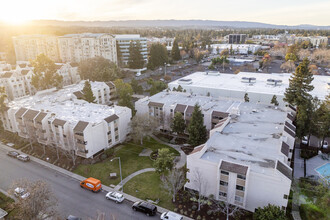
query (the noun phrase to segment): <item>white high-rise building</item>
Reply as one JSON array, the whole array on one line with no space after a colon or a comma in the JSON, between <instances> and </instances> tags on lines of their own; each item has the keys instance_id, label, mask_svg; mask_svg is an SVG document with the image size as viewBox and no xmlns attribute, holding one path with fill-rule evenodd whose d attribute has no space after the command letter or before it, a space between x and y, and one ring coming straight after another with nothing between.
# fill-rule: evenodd
<instances>
[{"instance_id":1,"label":"white high-rise building","mask_svg":"<svg viewBox=\"0 0 330 220\"><path fill-rule=\"evenodd\" d=\"M13 42L17 61L27 61L36 59L37 55L44 54L52 60L56 62L61 62L58 45L57 38L56 36L46 35L21 35L23 36L19 36L13 37Z\"/></svg>"},{"instance_id":2,"label":"white high-rise building","mask_svg":"<svg viewBox=\"0 0 330 220\"><path fill-rule=\"evenodd\" d=\"M116 40L112 35L103 33L96 33L98 34L90 33L85 33L81 34L70 34L58 37L59 52L62 62L80 62L80 61L99 56L103 57L117 64Z\"/></svg>"}]
</instances>

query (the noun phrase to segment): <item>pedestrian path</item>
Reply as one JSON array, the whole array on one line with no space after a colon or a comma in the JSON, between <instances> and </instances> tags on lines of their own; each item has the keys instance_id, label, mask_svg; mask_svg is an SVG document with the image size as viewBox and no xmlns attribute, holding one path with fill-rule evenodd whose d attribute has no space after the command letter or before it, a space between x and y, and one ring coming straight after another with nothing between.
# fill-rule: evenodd
<instances>
[{"instance_id":1,"label":"pedestrian path","mask_svg":"<svg viewBox=\"0 0 330 220\"><path fill-rule=\"evenodd\" d=\"M152 134L151 137L153 138L159 142L163 144L171 147L178 151L180 153L180 157L179 161L175 164L175 168L179 169L185 166L186 162L186 157L187 157L185 153L181 150L181 145L177 145L168 143L161 140L159 138Z\"/></svg>"},{"instance_id":2,"label":"pedestrian path","mask_svg":"<svg viewBox=\"0 0 330 220\"><path fill-rule=\"evenodd\" d=\"M133 173L128 176L124 179L123 178L122 182L117 185L114 189L117 191L119 191L129 180L138 175L146 172L154 172L155 170L155 168L146 168L141 170L140 170Z\"/></svg>"}]
</instances>

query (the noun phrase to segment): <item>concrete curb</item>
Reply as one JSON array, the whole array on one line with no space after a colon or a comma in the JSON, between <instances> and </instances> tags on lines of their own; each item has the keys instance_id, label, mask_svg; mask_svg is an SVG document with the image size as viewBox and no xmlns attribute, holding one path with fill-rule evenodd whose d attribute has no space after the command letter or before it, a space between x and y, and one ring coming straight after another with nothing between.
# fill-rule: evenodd
<instances>
[{"instance_id":1,"label":"concrete curb","mask_svg":"<svg viewBox=\"0 0 330 220\"><path fill-rule=\"evenodd\" d=\"M86 177L84 177L61 168L32 156L29 155L30 159L35 162L43 166L65 175L71 178L75 179L79 181L86 179ZM133 202L142 201L142 199L137 198L128 194L121 192L107 186L103 185L102 188L103 191L116 191L123 194L126 200ZM0 144L6 151L6 153L9 151L16 151L22 154L26 154L19 150L13 149L3 144ZM156 205L159 213L167 212L170 211L162 207ZM184 216L184 220L192 220L191 218Z\"/></svg>"}]
</instances>

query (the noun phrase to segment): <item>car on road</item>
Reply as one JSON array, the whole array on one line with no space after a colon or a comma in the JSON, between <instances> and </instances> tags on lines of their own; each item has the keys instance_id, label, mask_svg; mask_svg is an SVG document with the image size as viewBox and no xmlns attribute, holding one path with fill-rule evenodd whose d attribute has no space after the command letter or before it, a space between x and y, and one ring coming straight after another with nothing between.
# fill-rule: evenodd
<instances>
[{"instance_id":1,"label":"car on road","mask_svg":"<svg viewBox=\"0 0 330 220\"><path fill-rule=\"evenodd\" d=\"M301 141L302 144L307 145L308 145L308 136L304 136Z\"/></svg>"},{"instance_id":2,"label":"car on road","mask_svg":"<svg viewBox=\"0 0 330 220\"><path fill-rule=\"evenodd\" d=\"M169 211L170 212L166 212L162 213L162 215L160 217L161 220L183 220L183 216L180 215L176 213Z\"/></svg>"},{"instance_id":3,"label":"car on road","mask_svg":"<svg viewBox=\"0 0 330 220\"><path fill-rule=\"evenodd\" d=\"M68 220L82 220L82 218L76 216L70 215L65 219Z\"/></svg>"},{"instance_id":4,"label":"car on road","mask_svg":"<svg viewBox=\"0 0 330 220\"><path fill-rule=\"evenodd\" d=\"M25 162L30 161L30 157L26 155L22 154L21 154L17 156L17 159Z\"/></svg>"},{"instance_id":5,"label":"car on road","mask_svg":"<svg viewBox=\"0 0 330 220\"><path fill-rule=\"evenodd\" d=\"M11 157L18 158L16 157L20 154L18 152L14 151L10 151L6 154Z\"/></svg>"},{"instance_id":6,"label":"car on road","mask_svg":"<svg viewBox=\"0 0 330 220\"><path fill-rule=\"evenodd\" d=\"M123 202L125 198L124 198L123 194L116 192L108 192L105 197L106 197L106 199L115 201L117 203L121 203Z\"/></svg>"},{"instance_id":7,"label":"car on road","mask_svg":"<svg viewBox=\"0 0 330 220\"><path fill-rule=\"evenodd\" d=\"M148 216L152 216L156 215L157 211L157 207L154 205L147 202L142 201L138 201L133 204L132 209L135 211L139 211L144 213Z\"/></svg>"},{"instance_id":8,"label":"car on road","mask_svg":"<svg viewBox=\"0 0 330 220\"><path fill-rule=\"evenodd\" d=\"M15 196L19 198L19 197L23 199L27 198L30 194L31 193L27 192L26 191L24 188L18 187L16 189L15 187L14 194Z\"/></svg>"},{"instance_id":9,"label":"car on road","mask_svg":"<svg viewBox=\"0 0 330 220\"><path fill-rule=\"evenodd\" d=\"M321 146L325 149L328 148L328 143L329 142L325 141L323 142L323 146Z\"/></svg>"},{"instance_id":10,"label":"car on road","mask_svg":"<svg viewBox=\"0 0 330 220\"><path fill-rule=\"evenodd\" d=\"M97 179L90 177L80 182L80 186L83 188L89 189L90 190L94 192L98 192L101 191L102 187L101 181Z\"/></svg>"}]
</instances>

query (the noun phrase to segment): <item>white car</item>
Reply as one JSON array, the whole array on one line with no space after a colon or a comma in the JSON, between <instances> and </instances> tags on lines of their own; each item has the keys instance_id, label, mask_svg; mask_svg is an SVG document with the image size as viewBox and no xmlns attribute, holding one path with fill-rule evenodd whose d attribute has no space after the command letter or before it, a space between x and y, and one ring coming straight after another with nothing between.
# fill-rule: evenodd
<instances>
[{"instance_id":1,"label":"white car","mask_svg":"<svg viewBox=\"0 0 330 220\"><path fill-rule=\"evenodd\" d=\"M115 201L116 203L120 203L124 201L125 198L124 198L123 194L122 194L115 192L108 192L105 197L106 197L106 199Z\"/></svg>"},{"instance_id":2,"label":"white car","mask_svg":"<svg viewBox=\"0 0 330 220\"><path fill-rule=\"evenodd\" d=\"M17 187L14 191L14 195L17 197L21 197L23 199L27 198L30 194L31 193L24 191L26 190L20 187Z\"/></svg>"},{"instance_id":3,"label":"white car","mask_svg":"<svg viewBox=\"0 0 330 220\"><path fill-rule=\"evenodd\" d=\"M323 142L323 147L324 149L328 148L328 142L326 141Z\"/></svg>"},{"instance_id":4,"label":"white car","mask_svg":"<svg viewBox=\"0 0 330 220\"><path fill-rule=\"evenodd\" d=\"M162 214L160 218L162 220L183 220L183 216L180 215L176 213L169 211L170 212L166 212L162 213Z\"/></svg>"},{"instance_id":5,"label":"white car","mask_svg":"<svg viewBox=\"0 0 330 220\"><path fill-rule=\"evenodd\" d=\"M305 136L303 137L301 143L302 141L302 144L308 145L308 136Z\"/></svg>"}]
</instances>

